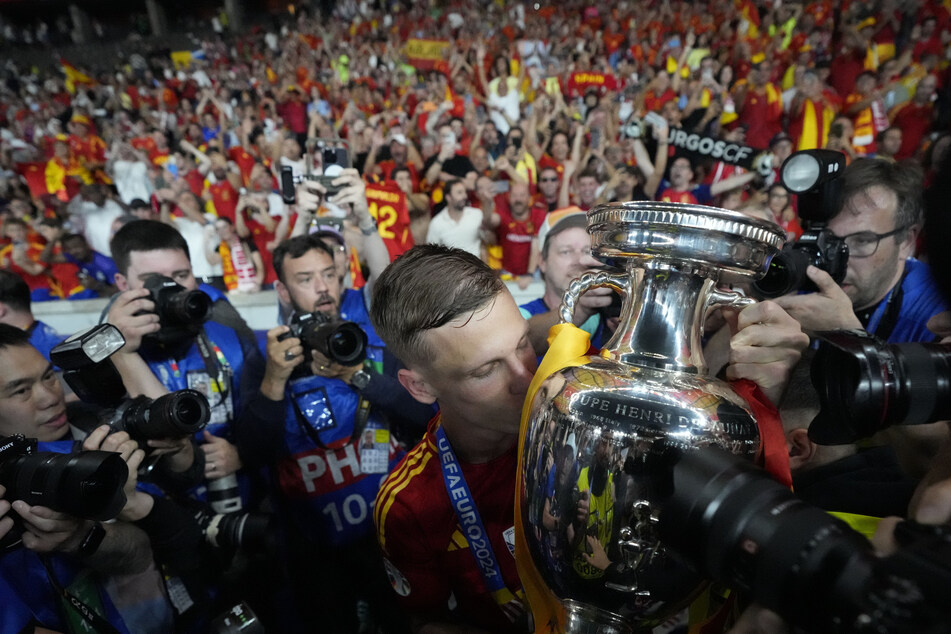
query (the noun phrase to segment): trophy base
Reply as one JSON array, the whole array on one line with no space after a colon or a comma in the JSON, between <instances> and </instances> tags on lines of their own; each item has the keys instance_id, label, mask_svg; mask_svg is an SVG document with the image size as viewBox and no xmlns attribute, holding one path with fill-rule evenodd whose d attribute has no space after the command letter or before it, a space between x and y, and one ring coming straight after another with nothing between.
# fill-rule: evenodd
<instances>
[{"instance_id":1,"label":"trophy base","mask_svg":"<svg viewBox=\"0 0 951 634\"><path fill-rule=\"evenodd\" d=\"M565 634L634 634L650 632L650 628L646 629L635 629L629 622L614 614L590 605L568 600L564 600L563 604L566 612Z\"/></svg>"}]
</instances>

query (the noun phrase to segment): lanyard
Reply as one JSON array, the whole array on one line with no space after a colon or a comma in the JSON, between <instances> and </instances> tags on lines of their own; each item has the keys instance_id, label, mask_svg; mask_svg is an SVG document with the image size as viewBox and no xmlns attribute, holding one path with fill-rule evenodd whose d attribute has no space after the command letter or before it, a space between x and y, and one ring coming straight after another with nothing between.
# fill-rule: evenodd
<instances>
[{"instance_id":1,"label":"lanyard","mask_svg":"<svg viewBox=\"0 0 951 634\"><path fill-rule=\"evenodd\" d=\"M886 342L895 328L903 301L903 284L908 273L907 264L905 270L897 284L890 290L887 296L877 307L869 319L866 331Z\"/></svg>"},{"instance_id":2,"label":"lanyard","mask_svg":"<svg viewBox=\"0 0 951 634\"><path fill-rule=\"evenodd\" d=\"M435 432L445 486L463 533L486 585L497 604L501 606L516 598L507 589L495 555L477 507L466 482L460 465L445 434L443 427L439 426Z\"/></svg>"},{"instance_id":3,"label":"lanyard","mask_svg":"<svg viewBox=\"0 0 951 634\"><path fill-rule=\"evenodd\" d=\"M91 607L72 594L59 583L53 570L52 566L45 556L39 556L40 560L46 570L49 581L57 593L61 595L64 601L85 624L95 632L103 634L118 634L118 630L102 616Z\"/></svg>"},{"instance_id":4,"label":"lanyard","mask_svg":"<svg viewBox=\"0 0 951 634\"><path fill-rule=\"evenodd\" d=\"M210 404L211 409L224 403L230 388L229 382L225 379L223 369L230 367L218 347L211 342L203 328L196 338L200 355L204 364L210 380L216 385L219 396L218 403ZM226 416L230 423L231 417L231 412L226 410Z\"/></svg>"}]
</instances>

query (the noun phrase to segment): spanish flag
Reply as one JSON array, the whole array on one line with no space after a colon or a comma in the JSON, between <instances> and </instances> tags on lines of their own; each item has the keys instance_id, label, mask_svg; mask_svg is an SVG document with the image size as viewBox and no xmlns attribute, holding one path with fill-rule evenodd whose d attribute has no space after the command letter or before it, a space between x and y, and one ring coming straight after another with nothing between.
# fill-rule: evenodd
<instances>
[{"instance_id":1,"label":"spanish flag","mask_svg":"<svg viewBox=\"0 0 951 634\"><path fill-rule=\"evenodd\" d=\"M62 69L65 75L65 87L70 94L76 93L76 85L96 85L96 81L81 71L76 68L62 57L60 61Z\"/></svg>"},{"instance_id":2,"label":"spanish flag","mask_svg":"<svg viewBox=\"0 0 951 634\"><path fill-rule=\"evenodd\" d=\"M761 24L758 10L751 0L734 0L735 7L739 12L742 19L748 23L747 37L756 39L759 35L759 29Z\"/></svg>"}]
</instances>

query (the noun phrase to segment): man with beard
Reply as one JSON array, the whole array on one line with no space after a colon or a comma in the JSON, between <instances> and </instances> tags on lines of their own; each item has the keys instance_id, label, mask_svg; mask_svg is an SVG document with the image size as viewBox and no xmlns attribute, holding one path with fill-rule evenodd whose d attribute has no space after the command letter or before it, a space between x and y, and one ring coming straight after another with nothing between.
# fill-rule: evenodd
<instances>
[{"instance_id":1,"label":"man with beard","mask_svg":"<svg viewBox=\"0 0 951 634\"><path fill-rule=\"evenodd\" d=\"M502 248L502 269L515 276L530 276L535 267L530 257L537 249L536 237L548 211L532 205L529 187L525 182L512 181L508 194L494 195L494 182L482 176L477 187L484 215L483 228L494 233L497 242Z\"/></svg>"},{"instance_id":2,"label":"man with beard","mask_svg":"<svg viewBox=\"0 0 951 634\"><path fill-rule=\"evenodd\" d=\"M842 176L841 208L826 227L849 246L848 269L841 285L836 285L827 272L810 266L806 274L818 286L819 292L779 297L778 302L809 331L861 328L890 343L934 341L935 337L926 327L929 318L948 309L936 287L927 264L913 258L922 221L921 174L915 167L874 159L857 159L847 167Z\"/></svg>"},{"instance_id":3,"label":"man with beard","mask_svg":"<svg viewBox=\"0 0 951 634\"><path fill-rule=\"evenodd\" d=\"M538 184L538 191L535 196L533 204L544 208L547 212L551 212L558 208L559 199L560 181L559 172L553 167L544 167L540 169Z\"/></svg>"},{"instance_id":4,"label":"man with beard","mask_svg":"<svg viewBox=\"0 0 951 634\"><path fill-rule=\"evenodd\" d=\"M427 231L427 243L460 248L480 258L482 248L481 232L483 221L483 211L469 205L469 198L466 186L462 180L454 179L446 183L446 207L432 218Z\"/></svg>"},{"instance_id":5,"label":"man with beard","mask_svg":"<svg viewBox=\"0 0 951 634\"><path fill-rule=\"evenodd\" d=\"M291 614L282 631L312 631L303 618L315 611L313 603L318 597L321 626L327 632L356 632L369 623L359 621L360 606L369 604L371 619L386 632L406 631L390 592L373 537L372 506L381 482L404 454L394 432L418 436L433 409L412 399L395 378L400 363L385 351L383 344L370 325L363 290L342 289L334 262L334 252L315 235L301 235L286 240L275 249L274 262L278 278L276 289L283 304L291 306L297 318L313 314L316 319L353 320L367 336L366 359L332 358L327 349L313 349L313 338L304 341L282 325L267 332L267 362L262 386L236 424L236 441L242 456L273 471L286 513L289 553L287 573L301 614ZM335 196L336 204L353 204L358 225L368 241L382 241L367 207L364 184L355 170L349 169L333 182L344 187ZM372 289L383 266L371 264L371 274L366 286Z\"/></svg>"}]
</instances>

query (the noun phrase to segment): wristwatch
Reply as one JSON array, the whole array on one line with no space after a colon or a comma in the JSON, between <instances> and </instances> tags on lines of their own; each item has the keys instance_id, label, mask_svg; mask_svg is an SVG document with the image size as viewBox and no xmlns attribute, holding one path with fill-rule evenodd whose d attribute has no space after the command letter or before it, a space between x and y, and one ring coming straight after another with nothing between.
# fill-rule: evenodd
<instances>
[{"instance_id":1,"label":"wristwatch","mask_svg":"<svg viewBox=\"0 0 951 634\"><path fill-rule=\"evenodd\" d=\"M358 371L351 377L350 384L359 391L365 390L371 379L371 375L365 370L362 369Z\"/></svg>"},{"instance_id":2,"label":"wristwatch","mask_svg":"<svg viewBox=\"0 0 951 634\"><path fill-rule=\"evenodd\" d=\"M377 225L375 221L371 217L369 223L365 226L359 226L360 231L363 235L368 236L372 235L377 232Z\"/></svg>"},{"instance_id":3,"label":"wristwatch","mask_svg":"<svg viewBox=\"0 0 951 634\"><path fill-rule=\"evenodd\" d=\"M106 535L106 531L100 522L95 522L87 533L78 547L75 553L80 557L84 558L90 556L98 550Z\"/></svg>"}]
</instances>

